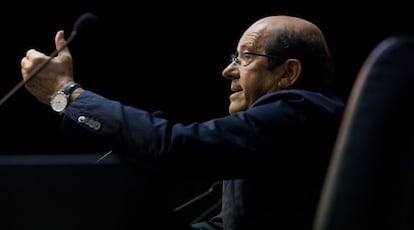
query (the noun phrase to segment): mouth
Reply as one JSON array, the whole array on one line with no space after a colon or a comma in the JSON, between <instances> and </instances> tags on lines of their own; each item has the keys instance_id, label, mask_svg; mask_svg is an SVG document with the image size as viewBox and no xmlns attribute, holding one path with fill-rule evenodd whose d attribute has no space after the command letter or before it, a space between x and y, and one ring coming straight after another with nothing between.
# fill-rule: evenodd
<instances>
[{"instance_id":1,"label":"mouth","mask_svg":"<svg viewBox=\"0 0 414 230\"><path fill-rule=\"evenodd\" d=\"M242 91L242 88L236 87L232 87L231 90L230 101L237 100L237 99L240 95Z\"/></svg>"},{"instance_id":2,"label":"mouth","mask_svg":"<svg viewBox=\"0 0 414 230\"><path fill-rule=\"evenodd\" d=\"M238 87L232 87L231 90L232 93L234 93L242 91L242 88Z\"/></svg>"}]
</instances>

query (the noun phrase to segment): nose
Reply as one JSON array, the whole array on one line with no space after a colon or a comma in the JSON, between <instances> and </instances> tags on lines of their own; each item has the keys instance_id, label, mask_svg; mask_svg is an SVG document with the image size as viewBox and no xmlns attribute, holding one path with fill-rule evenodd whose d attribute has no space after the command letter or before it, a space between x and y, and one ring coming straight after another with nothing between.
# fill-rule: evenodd
<instances>
[{"instance_id":1,"label":"nose","mask_svg":"<svg viewBox=\"0 0 414 230\"><path fill-rule=\"evenodd\" d=\"M234 79L239 77L239 74L238 69L234 62L230 62L227 67L222 71L222 76L227 79Z\"/></svg>"}]
</instances>

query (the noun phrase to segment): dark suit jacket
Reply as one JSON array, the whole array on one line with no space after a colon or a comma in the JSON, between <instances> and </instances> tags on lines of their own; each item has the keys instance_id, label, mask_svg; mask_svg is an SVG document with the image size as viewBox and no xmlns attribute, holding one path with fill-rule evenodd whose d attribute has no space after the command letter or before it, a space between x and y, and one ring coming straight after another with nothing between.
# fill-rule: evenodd
<instances>
[{"instance_id":1,"label":"dark suit jacket","mask_svg":"<svg viewBox=\"0 0 414 230\"><path fill-rule=\"evenodd\" d=\"M79 129L101 137L104 143L121 152L132 161L145 166L170 168L193 174L208 172L213 177L224 181L223 186L222 213L211 221L224 229L272 229L281 226L291 229L310 229L317 201L344 108L343 103L337 98L318 93L300 90L282 90L261 97L246 111L208 121L185 124L172 123L165 119L154 116L150 113L105 98L88 91L81 94L64 112L63 127L68 130Z\"/></svg>"}]
</instances>

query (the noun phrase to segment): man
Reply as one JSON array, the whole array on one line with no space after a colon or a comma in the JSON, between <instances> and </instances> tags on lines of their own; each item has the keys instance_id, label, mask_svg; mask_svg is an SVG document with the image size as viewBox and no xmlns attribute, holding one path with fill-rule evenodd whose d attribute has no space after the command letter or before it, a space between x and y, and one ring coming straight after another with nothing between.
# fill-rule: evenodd
<instances>
[{"instance_id":1,"label":"man","mask_svg":"<svg viewBox=\"0 0 414 230\"><path fill-rule=\"evenodd\" d=\"M223 180L221 213L209 221L192 225L193 229L276 229L280 227L292 229L311 229L317 202L343 110L343 103L330 93L333 74L333 63L323 34L317 26L306 20L291 16L279 15L265 17L252 24L244 33L239 41L236 54L232 56L232 61L223 71L223 76L231 81L229 115L201 123L186 124L176 124L142 110L103 97L83 88L74 81L71 55L68 48L64 48L35 78L25 83L26 89L42 103L51 104L52 108L63 115L63 129L77 129L101 137L102 142L123 153L130 161L161 167L170 167L193 173L199 171L210 171L217 180ZM27 80L29 73L49 57L31 48L21 62L22 79ZM56 49L62 47L65 41L63 31L59 31L55 37ZM68 96L68 105L61 96L62 89Z\"/></svg>"}]
</instances>

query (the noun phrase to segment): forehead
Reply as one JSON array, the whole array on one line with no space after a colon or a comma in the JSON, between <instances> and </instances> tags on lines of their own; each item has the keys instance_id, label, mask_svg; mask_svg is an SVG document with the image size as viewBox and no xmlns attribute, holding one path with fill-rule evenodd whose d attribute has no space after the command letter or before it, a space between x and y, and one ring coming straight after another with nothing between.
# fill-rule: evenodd
<instances>
[{"instance_id":1,"label":"forehead","mask_svg":"<svg viewBox=\"0 0 414 230\"><path fill-rule=\"evenodd\" d=\"M271 33L268 26L269 26L268 23L256 23L246 30L243 34L239 41L238 46L238 50L252 50L259 51L263 49L266 40L270 37Z\"/></svg>"}]
</instances>

